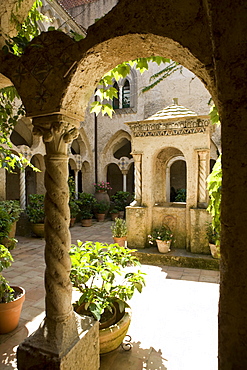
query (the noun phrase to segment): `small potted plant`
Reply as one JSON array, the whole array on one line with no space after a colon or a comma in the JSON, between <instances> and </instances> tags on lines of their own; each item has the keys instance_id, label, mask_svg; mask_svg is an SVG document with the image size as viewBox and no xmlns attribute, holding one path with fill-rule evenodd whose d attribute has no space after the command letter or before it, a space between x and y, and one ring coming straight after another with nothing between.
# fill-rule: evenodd
<instances>
[{"instance_id":1,"label":"small potted plant","mask_svg":"<svg viewBox=\"0 0 247 370\"><path fill-rule=\"evenodd\" d=\"M73 227L76 220L77 215L78 215L80 210L78 205L76 201L72 199L69 200L70 216L70 227Z\"/></svg>"},{"instance_id":2,"label":"small potted plant","mask_svg":"<svg viewBox=\"0 0 247 370\"><path fill-rule=\"evenodd\" d=\"M102 181L100 182L94 183L94 185L95 191L100 193L101 192L103 193L107 191L107 190L111 190L112 189L109 182Z\"/></svg>"},{"instance_id":3,"label":"small potted plant","mask_svg":"<svg viewBox=\"0 0 247 370\"><path fill-rule=\"evenodd\" d=\"M152 244L155 242L156 242L158 249L160 253L166 253L170 251L170 246L172 241L173 235L173 234L169 227L165 225L160 226L162 227L158 227L154 229L150 235L148 235L149 243Z\"/></svg>"},{"instance_id":4,"label":"small potted plant","mask_svg":"<svg viewBox=\"0 0 247 370\"><path fill-rule=\"evenodd\" d=\"M140 292L145 284L144 275L140 270L133 272L130 271L130 266L141 266L138 260L128 248L120 247L115 244L105 244L98 242L85 242L77 241L77 245L72 245L70 252L72 266L70 275L73 286L79 290L81 294L79 299L74 305L76 313L91 315L100 322L100 353L107 353L117 348L122 342L125 336L129 326L131 317L130 308L126 301L131 299L136 290ZM127 266L128 271L124 271Z\"/></svg>"},{"instance_id":5,"label":"small potted plant","mask_svg":"<svg viewBox=\"0 0 247 370\"><path fill-rule=\"evenodd\" d=\"M6 210L9 215L11 219L12 224L11 227L8 237L10 238L14 238L15 236L16 228L16 224L20 217L20 215L23 211L23 210L20 206L20 202L16 200L6 200L0 202L0 207L2 207Z\"/></svg>"},{"instance_id":6,"label":"small potted plant","mask_svg":"<svg viewBox=\"0 0 247 370\"><path fill-rule=\"evenodd\" d=\"M86 209L85 209L80 212L81 218L81 225L84 227L88 227L92 226L92 221L93 215L91 211Z\"/></svg>"},{"instance_id":7,"label":"small potted plant","mask_svg":"<svg viewBox=\"0 0 247 370\"><path fill-rule=\"evenodd\" d=\"M6 210L6 209L1 206L0 207L0 243L4 245L9 249L13 249L14 248L17 241L13 238L10 238L9 236L11 229L12 223L12 219L10 215Z\"/></svg>"},{"instance_id":8,"label":"small potted plant","mask_svg":"<svg viewBox=\"0 0 247 370\"><path fill-rule=\"evenodd\" d=\"M29 202L27 208L27 215L31 223L31 227L34 234L39 237L44 237L44 222L45 218L44 203L44 195L42 194L30 194L29 197Z\"/></svg>"},{"instance_id":9,"label":"small potted plant","mask_svg":"<svg viewBox=\"0 0 247 370\"><path fill-rule=\"evenodd\" d=\"M220 258L220 237L219 235L214 228L213 229L212 223L207 223L206 230L206 237L208 240L211 253L212 257L215 258Z\"/></svg>"},{"instance_id":10,"label":"small potted plant","mask_svg":"<svg viewBox=\"0 0 247 370\"><path fill-rule=\"evenodd\" d=\"M116 218L114 223L111 228L113 237L114 243L116 243L120 246L126 246L127 242L127 228L125 220L120 218Z\"/></svg>"},{"instance_id":11,"label":"small potted plant","mask_svg":"<svg viewBox=\"0 0 247 370\"><path fill-rule=\"evenodd\" d=\"M106 213L109 209L109 204L107 202L103 201L99 201L95 203L94 208L95 213L97 221L102 222L100 221L104 221Z\"/></svg>"},{"instance_id":12,"label":"small potted plant","mask_svg":"<svg viewBox=\"0 0 247 370\"><path fill-rule=\"evenodd\" d=\"M109 212L111 216L112 221L116 221L114 220L119 217L119 210L116 208L114 208L109 211Z\"/></svg>"},{"instance_id":13,"label":"small potted plant","mask_svg":"<svg viewBox=\"0 0 247 370\"><path fill-rule=\"evenodd\" d=\"M23 288L15 286L10 286L7 280L3 277L1 273L3 269L11 266L13 259L11 254L5 246L0 245L0 334L4 334L9 332L15 329L18 325L22 307L23 303L25 299L25 291Z\"/></svg>"},{"instance_id":14,"label":"small potted plant","mask_svg":"<svg viewBox=\"0 0 247 370\"><path fill-rule=\"evenodd\" d=\"M118 209L119 213L119 217L124 218L125 207L129 205L132 200L131 194L129 192L119 191L114 194L116 195L111 196L111 200L112 200L114 204L114 208Z\"/></svg>"}]
</instances>

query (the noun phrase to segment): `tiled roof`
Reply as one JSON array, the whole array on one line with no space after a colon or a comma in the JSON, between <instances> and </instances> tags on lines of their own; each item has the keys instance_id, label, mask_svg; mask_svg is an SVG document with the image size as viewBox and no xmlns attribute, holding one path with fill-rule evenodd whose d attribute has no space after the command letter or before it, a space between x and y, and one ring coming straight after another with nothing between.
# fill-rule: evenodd
<instances>
[{"instance_id":1,"label":"tiled roof","mask_svg":"<svg viewBox=\"0 0 247 370\"><path fill-rule=\"evenodd\" d=\"M64 8L68 10L81 5L94 2L98 0L58 0L56 1L64 7Z\"/></svg>"},{"instance_id":2,"label":"tiled roof","mask_svg":"<svg viewBox=\"0 0 247 370\"><path fill-rule=\"evenodd\" d=\"M150 117L149 117L144 121L151 120L170 119L186 117L196 117L197 115L198 114L180 105L176 104L176 102L175 101L172 105L168 106L161 110L156 113Z\"/></svg>"}]
</instances>

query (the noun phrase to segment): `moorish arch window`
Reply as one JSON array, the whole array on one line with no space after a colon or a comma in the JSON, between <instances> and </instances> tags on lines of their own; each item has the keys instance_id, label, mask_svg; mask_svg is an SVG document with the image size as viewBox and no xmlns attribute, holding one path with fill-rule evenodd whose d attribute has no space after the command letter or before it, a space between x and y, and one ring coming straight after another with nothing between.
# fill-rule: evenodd
<instances>
[{"instance_id":1,"label":"moorish arch window","mask_svg":"<svg viewBox=\"0 0 247 370\"><path fill-rule=\"evenodd\" d=\"M123 108L130 108L130 84L128 80L126 80L123 87L122 92L122 104Z\"/></svg>"}]
</instances>

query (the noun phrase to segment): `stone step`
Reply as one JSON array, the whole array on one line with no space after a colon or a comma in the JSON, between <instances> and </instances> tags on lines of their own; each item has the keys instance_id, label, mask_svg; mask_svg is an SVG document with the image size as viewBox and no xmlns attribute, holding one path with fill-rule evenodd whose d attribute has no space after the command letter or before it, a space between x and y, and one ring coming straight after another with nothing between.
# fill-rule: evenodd
<instances>
[{"instance_id":1,"label":"stone step","mask_svg":"<svg viewBox=\"0 0 247 370\"><path fill-rule=\"evenodd\" d=\"M145 264L159 266L163 266L163 265L180 267L191 268L203 269L210 270L219 270L219 259L215 259L210 255L195 254L189 252L184 249L173 249L169 252L165 254L160 253L154 246L150 248L138 249L134 253L142 264Z\"/></svg>"}]
</instances>

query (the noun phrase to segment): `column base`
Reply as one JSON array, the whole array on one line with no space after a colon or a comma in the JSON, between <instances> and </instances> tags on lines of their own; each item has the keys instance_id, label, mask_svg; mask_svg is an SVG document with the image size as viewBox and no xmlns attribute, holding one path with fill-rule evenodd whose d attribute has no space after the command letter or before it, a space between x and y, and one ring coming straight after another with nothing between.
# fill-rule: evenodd
<instances>
[{"instance_id":1,"label":"column base","mask_svg":"<svg viewBox=\"0 0 247 370\"><path fill-rule=\"evenodd\" d=\"M74 314L72 318L65 323L51 323L46 319L37 331L20 344L17 350L17 366L19 370L41 370L45 369L60 370L89 370L98 370L100 365L99 360L99 323L93 319L87 316L81 316Z\"/></svg>"}]
</instances>

